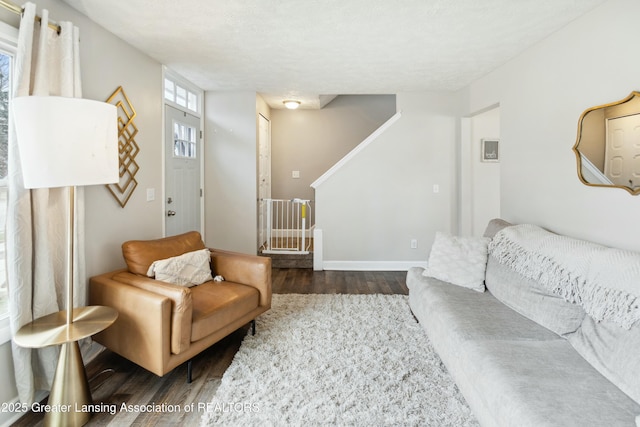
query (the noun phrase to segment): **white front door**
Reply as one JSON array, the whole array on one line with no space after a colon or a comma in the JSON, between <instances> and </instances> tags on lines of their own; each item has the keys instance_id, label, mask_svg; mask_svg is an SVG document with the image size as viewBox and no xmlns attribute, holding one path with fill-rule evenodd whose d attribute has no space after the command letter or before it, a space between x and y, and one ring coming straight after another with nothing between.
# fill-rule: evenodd
<instances>
[{"instance_id":1,"label":"white front door","mask_svg":"<svg viewBox=\"0 0 640 427\"><path fill-rule=\"evenodd\" d=\"M605 168L604 173L614 184L629 187L633 189L640 187L640 114L610 119L607 120L607 136L605 152Z\"/></svg>"},{"instance_id":2,"label":"white front door","mask_svg":"<svg viewBox=\"0 0 640 427\"><path fill-rule=\"evenodd\" d=\"M259 180L258 187L259 210L258 227L258 246L259 248L266 243L267 230L267 219L265 213L265 199L271 198L271 136L270 121L259 113L259 121L258 148L259 152L258 173Z\"/></svg>"},{"instance_id":3,"label":"white front door","mask_svg":"<svg viewBox=\"0 0 640 427\"><path fill-rule=\"evenodd\" d=\"M202 232L201 227L201 213L202 193L200 183L200 167L202 152L200 133L200 120L194 116L167 105L165 105L165 136L165 228L167 237L193 230Z\"/></svg>"}]
</instances>

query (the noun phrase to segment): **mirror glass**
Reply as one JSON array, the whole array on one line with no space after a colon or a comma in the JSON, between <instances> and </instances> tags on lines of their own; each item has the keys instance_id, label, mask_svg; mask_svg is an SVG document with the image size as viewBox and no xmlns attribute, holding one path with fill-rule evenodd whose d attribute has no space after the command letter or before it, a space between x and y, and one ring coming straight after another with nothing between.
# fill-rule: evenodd
<instances>
[{"instance_id":1,"label":"mirror glass","mask_svg":"<svg viewBox=\"0 0 640 427\"><path fill-rule=\"evenodd\" d=\"M620 101L588 109L579 118L577 140L573 149L576 155L579 180L588 185L622 188L635 195L640 193L640 92L632 92L628 97Z\"/></svg>"}]
</instances>

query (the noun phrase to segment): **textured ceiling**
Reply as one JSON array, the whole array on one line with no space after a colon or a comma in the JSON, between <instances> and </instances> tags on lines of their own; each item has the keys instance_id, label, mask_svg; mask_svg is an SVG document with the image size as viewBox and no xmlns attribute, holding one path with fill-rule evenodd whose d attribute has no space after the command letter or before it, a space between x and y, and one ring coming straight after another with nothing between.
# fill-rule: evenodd
<instances>
[{"instance_id":1,"label":"textured ceiling","mask_svg":"<svg viewBox=\"0 0 640 427\"><path fill-rule=\"evenodd\" d=\"M248 90L260 92L273 107L279 107L283 98L297 98L319 107L320 95L353 94L380 94L428 90L457 90L488 73L605 0L183 0L63 0L94 21L205 90Z\"/></svg>"}]
</instances>

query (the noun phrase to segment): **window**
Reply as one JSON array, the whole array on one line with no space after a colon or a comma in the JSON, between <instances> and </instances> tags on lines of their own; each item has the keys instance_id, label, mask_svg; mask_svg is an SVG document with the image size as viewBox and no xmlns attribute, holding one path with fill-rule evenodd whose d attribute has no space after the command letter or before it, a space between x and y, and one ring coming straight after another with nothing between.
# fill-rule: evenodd
<instances>
[{"instance_id":1,"label":"window","mask_svg":"<svg viewBox=\"0 0 640 427\"><path fill-rule=\"evenodd\" d=\"M165 79L165 93L164 95L165 99L172 101L175 100L175 84L170 80L169 79Z\"/></svg>"},{"instance_id":2,"label":"window","mask_svg":"<svg viewBox=\"0 0 640 427\"><path fill-rule=\"evenodd\" d=\"M196 128L178 122L174 122L174 148L173 153L175 158L197 158L197 141Z\"/></svg>"},{"instance_id":3,"label":"window","mask_svg":"<svg viewBox=\"0 0 640 427\"><path fill-rule=\"evenodd\" d=\"M5 253L5 231L7 200L7 182L8 138L8 108L10 88L10 83L11 57L3 52L0 52L0 318L7 316L7 304L8 294L7 289Z\"/></svg>"},{"instance_id":4,"label":"window","mask_svg":"<svg viewBox=\"0 0 640 427\"><path fill-rule=\"evenodd\" d=\"M200 103L201 97L201 91L185 81L183 79L169 71L165 69L164 88L164 97L166 101L184 111L195 113L199 115L201 111Z\"/></svg>"},{"instance_id":5,"label":"window","mask_svg":"<svg viewBox=\"0 0 640 427\"><path fill-rule=\"evenodd\" d=\"M8 141L8 122L11 68L12 58L10 54L0 51L0 318L5 318L8 314L7 302L8 298L6 272L5 249L5 231L7 203Z\"/></svg>"},{"instance_id":6,"label":"window","mask_svg":"<svg viewBox=\"0 0 640 427\"><path fill-rule=\"evenodd\" d=\"M9 104L11 92L11 80L13 69L13 58L17 43L18 30L0 21L0 345L10 339L8 324L8 292L6 270L5 233L7 206L8 145L9 119Z\"/></svg>"}]
</instances>

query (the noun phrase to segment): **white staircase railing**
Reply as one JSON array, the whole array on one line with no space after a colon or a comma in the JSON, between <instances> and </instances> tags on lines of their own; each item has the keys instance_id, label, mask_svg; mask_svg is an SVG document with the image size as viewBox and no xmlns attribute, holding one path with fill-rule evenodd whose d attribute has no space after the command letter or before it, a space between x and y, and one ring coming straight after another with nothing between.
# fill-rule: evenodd
<instances>
[{"instance_id":1,"label":"white staircase railing","mask_svg":"<svg viewBox=\"0 0 640 427\"><path fill-rule=\"evenodd\" d=\"M296 198L291 200L273 199L262 199L262 211L260 217L260 248L262 253L301 254L309 254L311 246L312 223L311 201Z\"/></svg>"}]
</instances>

